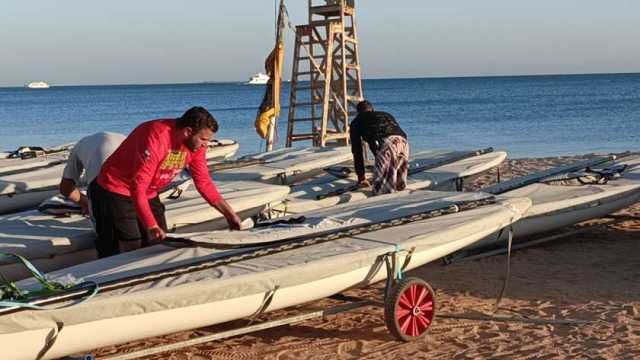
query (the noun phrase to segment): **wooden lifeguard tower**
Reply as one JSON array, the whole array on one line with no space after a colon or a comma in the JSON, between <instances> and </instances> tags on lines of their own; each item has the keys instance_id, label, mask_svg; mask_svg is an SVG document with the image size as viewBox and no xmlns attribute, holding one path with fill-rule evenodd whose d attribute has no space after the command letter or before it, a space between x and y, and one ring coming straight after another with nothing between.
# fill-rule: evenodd
<instances>
[{"instance_id":1,"label":"wooden lifeguard tower","mask_svg":"<svg viewBox=\"0 0 640 360\"><path fill-rule=\"evenodd\" d=\"M294 141L312 140L314 146L345 145L349 144L349 123L355 112L355 106L363 97L355 16L355 0L308 0L309 24L296 26L296 39L294 51L286 147L291 147Z\"/></svg>"}]
</instances>

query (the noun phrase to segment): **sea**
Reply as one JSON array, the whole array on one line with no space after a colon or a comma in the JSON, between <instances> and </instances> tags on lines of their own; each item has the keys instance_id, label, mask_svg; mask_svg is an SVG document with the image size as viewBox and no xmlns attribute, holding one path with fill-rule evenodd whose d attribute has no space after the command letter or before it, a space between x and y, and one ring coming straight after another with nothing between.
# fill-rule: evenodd
<instances>
[{"instance_id":1,"label":"sea","mask_svg":"<svg viewBox=\"0 0 640 360\"><path fill-rule=\"evenodd\" d=\"M476 149L488 147L507 151L511 158L559 156L592 153L640 151L640 74L599 74L595 75L571 75L382 79L366 79L363 83L365 97L379 110L392 113L408 135L411 151L431 149ZM0 88L0 151L14 150L20 146L52 146L72 142L97 131L109 131L127 134L140 123L152 119L178 117L191 106L202 106L208 109L219 122L220 130L216 137L235 139L240 143L239 155L264 151L265 142L254 131L254 120L265 90L264 86L239 83L217 83L138 85L55 86L42 90L14 87ZM278 147L282 147L285 141L289 98L289 83L285 82L281 100L283 106L278 125Z\"/></svg>"}]
</instances>

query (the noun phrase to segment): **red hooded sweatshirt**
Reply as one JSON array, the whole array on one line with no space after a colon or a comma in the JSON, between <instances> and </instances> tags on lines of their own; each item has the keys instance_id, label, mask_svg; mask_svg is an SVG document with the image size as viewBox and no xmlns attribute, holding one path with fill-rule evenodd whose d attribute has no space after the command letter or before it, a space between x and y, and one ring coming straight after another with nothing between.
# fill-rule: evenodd
<instances>
[{"instance_id":1,"label":"red hooded sweatshirt","mask_svg":"<svg viewBox=\"0 0 640 360\"><path fill-rule=\"evenodd\" d=\"M146 122L136 127L111 156L105 161L97 178L98 185L111 192L131 197L135 205L138 217L146 229L158 226L150 207L148 200L157 196L158 191L167 186L187 165L198 191L209 204L213 205L219 203L222 199L210 177L205 156L206 146L193 152L174 138L175 119L160 119Z\"/></svg>"}]
</instances>

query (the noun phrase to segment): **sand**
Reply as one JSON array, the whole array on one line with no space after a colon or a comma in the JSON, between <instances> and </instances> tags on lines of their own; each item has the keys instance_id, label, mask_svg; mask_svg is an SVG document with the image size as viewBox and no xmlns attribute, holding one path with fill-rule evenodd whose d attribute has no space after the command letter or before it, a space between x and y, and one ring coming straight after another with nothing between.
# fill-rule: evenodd
<instances>
[{"instance_id":1,"label":"sand","mask_svg":"<svg viewBox=\"0 0 640 360\"><path fill-rule=\"evenodd\" d=\"M395 341L385 328L382 307L369 306L323 319L316 319L147 357L147 359L390 359L478 359L495 358L518 359L625 359L640 358L640 203L609 217L575 225L586 230L561 239L514 252L511 258L511 274L507 292L496 315L518 319L514 322L461 319L446 317L452 314L463 314L471 318L492 314L505 274L506 257L502 255L448 265L438 262L431 263L409 273L426 279L436 290L437 317L427 336L419 341L408 343ZM179 333L96 350L91 352L98 357L120 354L209 334L235 326L247 325L245 320L228 324ZM502 180L587 157L587 156L508 160L499 167ZM335 300L326 299L293 309L262 315L259 320L267 320L339 304ZM364 289L349 290L346 294L355 297L381 300L383 283ZM495 182L498 173L495 169L467 182L466 189L473 190ZM562 324L560 319L585 322L576 324ZM532 323L528 319L543 320L548 323Z\"/></svg>"}]
</instances>

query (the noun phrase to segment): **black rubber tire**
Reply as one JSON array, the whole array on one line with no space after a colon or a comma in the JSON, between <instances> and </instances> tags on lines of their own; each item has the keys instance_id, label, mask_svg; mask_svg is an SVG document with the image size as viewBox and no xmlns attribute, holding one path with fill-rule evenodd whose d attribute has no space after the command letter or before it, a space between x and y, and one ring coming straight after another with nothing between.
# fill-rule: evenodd
<instances>
[{"instance_id":1,"label":"black rubber tire","mask_svg":"<svg viewBox=\"0 0 640 360\"><path fill-rule=\"evenodd\" d=\"M384 316L386 325L390 333L399 340L407 342L416 340L422 338L427 334L430 327L435 319L436 309L436 303L435 294L431 286L426 282L420 278L416 277L407 277L398 282L391 290L385 302ZM403 331L397 313L397 311L402 295L414 285L424 288L429 292L425 297L431 296L432 308L431 313L422 313L422 316L428 320L428 324L425 329L415 336Z\"/></svg>"}]
</instances>

